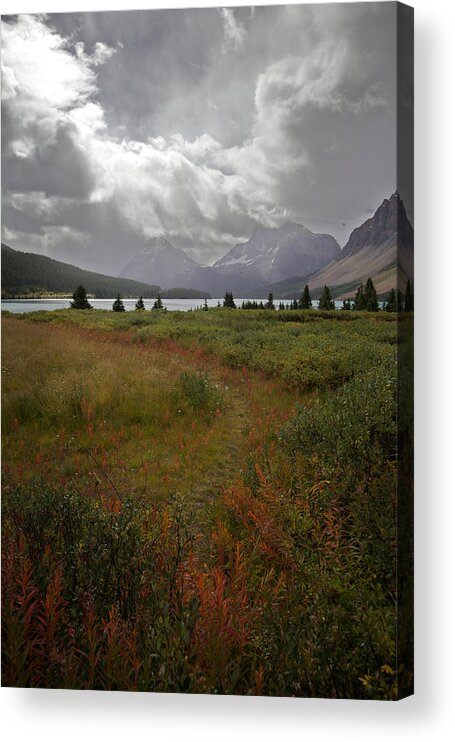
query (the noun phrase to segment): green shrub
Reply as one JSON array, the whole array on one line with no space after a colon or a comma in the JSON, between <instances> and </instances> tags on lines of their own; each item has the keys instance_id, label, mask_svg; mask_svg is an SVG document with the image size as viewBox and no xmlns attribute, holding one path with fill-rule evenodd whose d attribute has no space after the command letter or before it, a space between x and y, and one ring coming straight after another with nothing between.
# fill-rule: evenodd
<instances>
[{"instance_id":1,"label":"green shrub","mask_svg":"<svg viewBox=\"0 0 455 742\"><path fill-rule=\"evenodd\" d=\"M104 508L102 500L85 497L76 491L56 489L49 486L36 484L14 489L4 497L3 518L13 523L16 531L24 536L39 584L44 588L49 575L44 567L43 557L47 549L51 551L55 559L63 565L65 598L73 604L76 596L89 598L98 615L106 615L112 603L118 603L122 615L126 616L134 613L139 587L139 558L141 554L142 538L140 523L140 507L124 497L118 510Z\"/></svg>"},{"instance_id":2,"label":"green shrub","mask_svg":"<svg viewBox=\"0 0 455 742\"><path fill-rule=\"evenodd\" d=\"M206 373L198 372L186 372L180 375L179 382L180 390L188 404L193 410L209 414L214 414L221 409L222 403L222 395L219 389L215 385L211 384Z\"/></svg>"}]
</instances>

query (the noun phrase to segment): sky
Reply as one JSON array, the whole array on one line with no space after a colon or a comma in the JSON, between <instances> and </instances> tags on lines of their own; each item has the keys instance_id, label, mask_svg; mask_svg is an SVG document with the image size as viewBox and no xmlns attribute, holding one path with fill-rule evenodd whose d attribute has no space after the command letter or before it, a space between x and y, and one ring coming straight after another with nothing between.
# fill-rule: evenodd
<instances>
[{"instance_id":1,"label":"sky","mask_svg":"<svg viewBox=\"0 0 455 742\"><path fill-rule=\"evenodd\" d=\"M352 228L363 222L396 188L396 66L395 3L364 3L7 16L2 18L2 240L14 248L38 253L115 276L151 237L162 235L199 262L210 265L238 243L247 240L258 225L274 227L292 219L317 232L331 233L343 247Z\"/></svg>"}]
</instances>

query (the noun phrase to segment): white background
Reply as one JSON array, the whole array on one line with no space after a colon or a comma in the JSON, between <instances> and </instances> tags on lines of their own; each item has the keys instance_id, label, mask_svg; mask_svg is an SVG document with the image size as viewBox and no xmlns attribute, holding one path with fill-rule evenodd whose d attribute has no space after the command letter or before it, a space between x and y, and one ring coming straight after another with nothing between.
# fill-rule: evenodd
<instances>
[{"instance_id":1,"label":"white background","mask_svg":"<svg viewBox=\"0 0 455 742\"><path fill-rule=\"evenodd\" d=\"M67 741L116 740L223 740L282 741L287 740L388 741L436 742L455 739L454 690L455 579L452 544L455 540L455 501L454 399L455 275L454 271L455 235L454 143L455 135L454 77L455 3L451 0L414 0L415 14L416 141L415 202L416 255L416 619L416 693L413 698L397 703L289 699L231 698L169 695L0 689L0 722L4 740ZM67 4L57 0L3 0L2 13L203 6L220 4L215 2L168 2L161 0L133 0L131 4L113 0L72 0ZM228 5L243 4L229 0Z\"/></svg>"}]
</instances>

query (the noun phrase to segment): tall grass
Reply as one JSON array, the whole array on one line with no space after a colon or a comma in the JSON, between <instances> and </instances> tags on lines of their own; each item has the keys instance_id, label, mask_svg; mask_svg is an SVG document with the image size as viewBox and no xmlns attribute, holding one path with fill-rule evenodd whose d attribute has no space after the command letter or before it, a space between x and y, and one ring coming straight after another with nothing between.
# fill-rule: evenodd
<instances>
[{"instance_id":1,"label":"tall grass","mask_svg":"<svg viewBox=\"0 0 455 742\"><path fill-rule=\"evenodd\" d=\"M3 683L23 686L395 699L409 679L396 662L395 631L396 464L394 324L359 315L342 322L310 312L295 321L269 318L272 313L212 311L140 320L91 312L89 321L64 312L48 321L6 320L4 330L4 480L2 549L3 588Z\"/></svg>"}]
</instances>

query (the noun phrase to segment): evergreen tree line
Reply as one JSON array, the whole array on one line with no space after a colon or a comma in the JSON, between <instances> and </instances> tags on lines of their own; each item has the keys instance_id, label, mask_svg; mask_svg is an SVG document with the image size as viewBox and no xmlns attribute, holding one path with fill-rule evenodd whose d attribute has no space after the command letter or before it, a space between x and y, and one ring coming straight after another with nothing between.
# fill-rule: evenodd
<instances>
[{"instance_id":1,"label":"evergreen tree line","mask_svg":"<svg viewBox=\"0 0 455 742\"><path fill-rule=\"evenodd\" d=\"M117 297L113 304L112 310L116 312L121 312L126 311L122 299L119 293ZM152 307L151 311L164 308L163 307L162 299L159 293ZM142 296L136 301L135 308L136 311L145 311L146 308Z\"/></svg>"},{"instance_id":2,"label":"evergreen tree line","mask_svg":"<svg viewBox=\"0 0 455 742\"><path fill-rule=\"evenodd\" d=\"M72 300L70 303L70 307L76 309L93 309L92 305L89 303L86 290L81 284L74 292L72 296ZM121 295L118 293L116 298L113 303L112 307L112 311L117 312L122 312L126 311ZM140 296L135 305L135 311L145 311L146 307L142 296ZM153 305L152 309L163 309L163 304L159 293Z\"/></svg>"},{"instance_id":3,"label":"evergreen tree line","mask_svg":"<svg viewBox=\"0 0 455 742\"><path fill-rule=\"evenodd\" d=\"M414 312L414 297L412 287L408 278L404 297L400 289L396 291L392 288L388 296L388 299L385 307L386 311L393 312Z\"/></svg>"},{"instance_id":4,"label":"evergreen tree line","mask_svg":"<svg viewBox=\"0 0 455 742\"><path fill-rule=\"evenodd\" d=\"M362 282L358 288L354 299L344 299L342 310L350 310L376 312L380 310L376 289L370 276L364 284ZM408 279L404 298L400 289L391 289L383 308L386 312L409 312L414 310L414 299L411 285ZM279 301L278 310L293 310L312 309L312 301L308 285L306 284L300 298L287 303ZM88 309L92 308L88 300L86 289L80 285L74 292L70 306L76 309ZM267 301L246 300L242 302L241 309L259 309L276 310L273 293L269 293ZM318 310L335 310L335 304L329 287L325 285L318 303ZM232 292L226 292L222 307L236 309L236 304ZM125 306L119 293L112 306L112 311L121 312L125 311ZM151 310L163 309L163 304L159 292ZM136 302L135 311L145 311L145 306L142 295ZM203 310L208 311L207 299L205 299ZM218 301L218 307L222 306Z\"/></svg>"},{"instance_id":5,"label":"evergreen tree line","mask_svg":"<svg viewBox=\"0 0 455 742\"><path fill-rule=\"evenodd\" d=\"M287 303L280 301L278 305L279 310L312 309L312 301L308 285L305 285L304 289L300 298L291 301ZM241 309L249 310L250 309L260 309L275 310L276 308L274 301L273 293L269 293L268 298L266 302L254 300L247 300L242 302ZM332 300L329 288L325 285L323 294L319 302L319 308L326 309L335 309L334 301ZM236 305L232 293L227 292L223 302L224 307L236 308Z\"/></svg>"}]
</instances>

